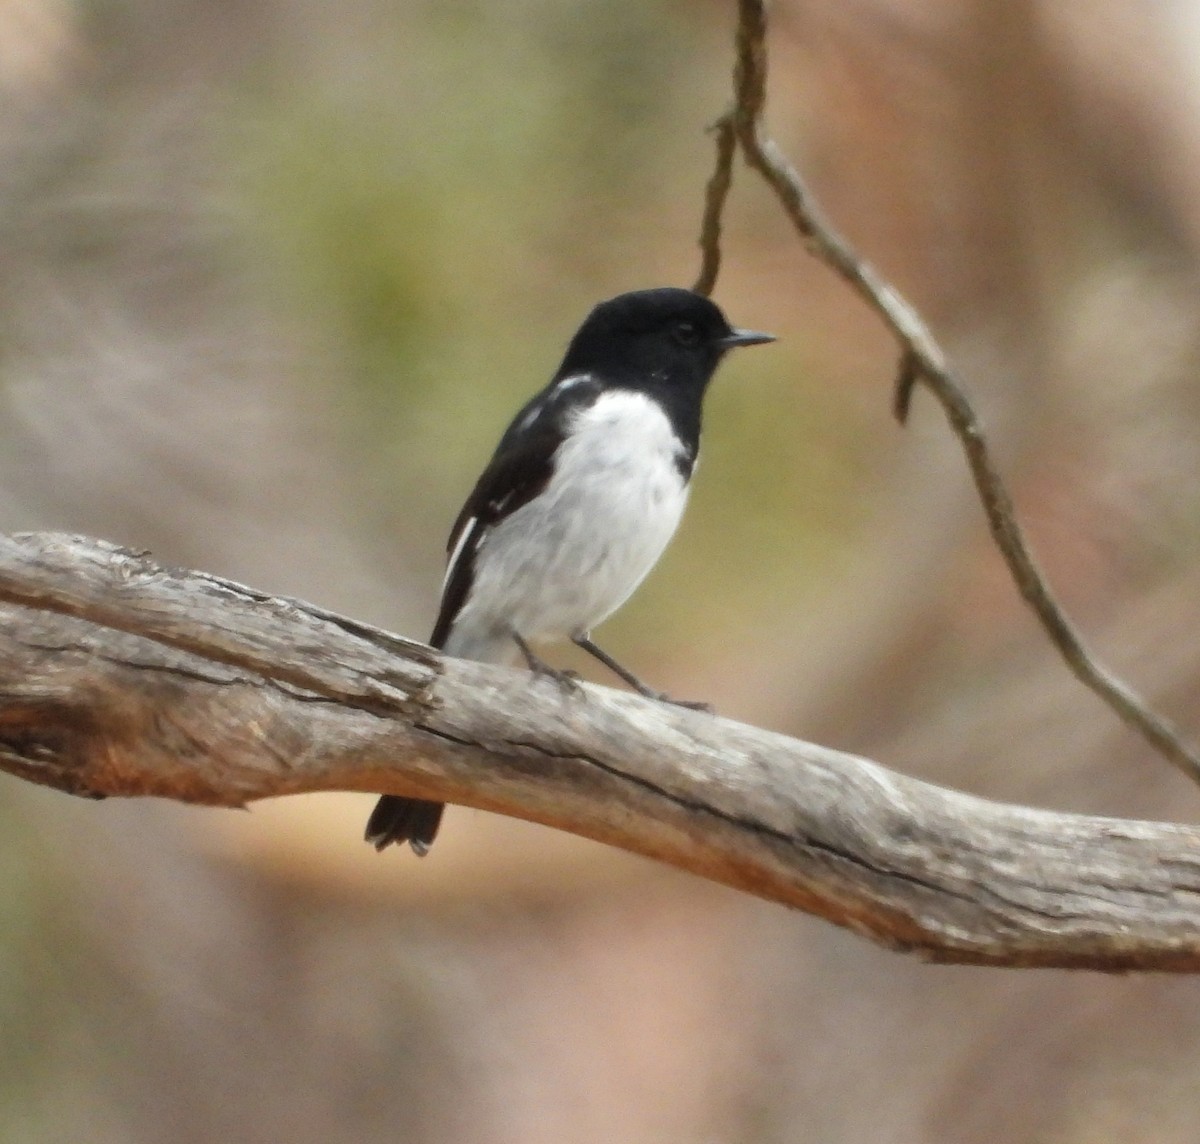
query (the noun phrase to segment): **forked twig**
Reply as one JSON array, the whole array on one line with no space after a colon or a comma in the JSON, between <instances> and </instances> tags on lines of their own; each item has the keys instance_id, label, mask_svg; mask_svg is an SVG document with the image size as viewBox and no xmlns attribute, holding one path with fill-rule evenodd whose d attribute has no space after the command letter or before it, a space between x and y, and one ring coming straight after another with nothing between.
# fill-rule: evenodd
<instances>
[{"instance_id":1,"label":"forked twig","mask_svg":"<svg viewBox=\"0 0 1200 1144\"><path fill-rule=\"evenodd\" d=\"M891 331L902 351L892 407L901 423L906 420L913 388L921 382L939 402L963 448L993 538L1020 593L1074 674L1123 720L1194 781L1200 782L1200 756L1172 723L1149 708L1139 695L1095 659L1054 597L1015 518L1011 499L994 463L979 420L946 357L916 310L860 256L824 217L802 178L761 126L766 99L767 63L767 21L764 0L738 0L733 106L717 123L717 165L708 185L701 241L703 263L696 289L707 294L713 289L720 263L720 217L732 176L733 152L739 147L746 163L768 183L809 251L845 279Z\"/></svg>"}]
</instances>

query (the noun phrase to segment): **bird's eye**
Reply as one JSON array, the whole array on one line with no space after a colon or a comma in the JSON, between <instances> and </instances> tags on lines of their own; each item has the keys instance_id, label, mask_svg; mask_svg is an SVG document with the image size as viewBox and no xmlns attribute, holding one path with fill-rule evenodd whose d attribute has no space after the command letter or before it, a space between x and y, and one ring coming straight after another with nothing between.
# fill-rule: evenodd
<instances>
[{"instance_id":1,"label":"bird's eye","mask_svg":"<svg viewBox=\"0 0 1200 1144\"><path fill-rule=\"evenodd\" d=\"M681 322L674 327L673 332L674 339L681 345L686 346L696 345L700 339L699 331L696 326L689 322Z\"/></svg>"}]
</instances>

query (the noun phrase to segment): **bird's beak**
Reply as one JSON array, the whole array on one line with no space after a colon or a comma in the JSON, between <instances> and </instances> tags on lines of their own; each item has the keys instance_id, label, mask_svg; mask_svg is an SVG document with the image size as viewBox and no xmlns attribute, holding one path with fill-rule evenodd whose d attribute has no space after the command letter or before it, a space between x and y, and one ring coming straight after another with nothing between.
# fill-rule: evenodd
<instances>
[{"instance_id":1,"label":"bird's beak","mask_svg":"<svg viewBox=\"0 0 1200 1144\"><path fill-rule=\"evenodd\" d=\"M718 344L725 349L737 347L769 343L777 340L775 335L751 330L735 328L727 335L719 340Z\"/></svg>"}]
</instances>

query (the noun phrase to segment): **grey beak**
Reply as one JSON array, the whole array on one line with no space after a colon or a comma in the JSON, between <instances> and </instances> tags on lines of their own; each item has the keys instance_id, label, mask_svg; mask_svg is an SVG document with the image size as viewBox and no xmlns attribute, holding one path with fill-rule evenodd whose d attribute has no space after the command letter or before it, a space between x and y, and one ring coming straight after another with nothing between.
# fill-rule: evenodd
<instances>
[{"instance_id":1,"label":"grey beak","mask_svg":"<svg viewBox=\"0 0 1200 1144\"><path fill-rule=\"evenodd\" d=\"M723 349L769 343L777 340L775 335L746 329L735 328L727 335L719 340L719 344Z\"/></svg>"}]
</instances>

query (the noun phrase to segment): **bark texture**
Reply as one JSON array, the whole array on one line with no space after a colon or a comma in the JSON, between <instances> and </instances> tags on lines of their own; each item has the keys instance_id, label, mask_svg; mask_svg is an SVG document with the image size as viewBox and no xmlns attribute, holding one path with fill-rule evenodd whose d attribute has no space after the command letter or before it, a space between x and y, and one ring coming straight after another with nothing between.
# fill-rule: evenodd
<instances>
[{"instance_id":1,"label":"bark texture","mask_svg":"<svg viewBox=\"0 0 1200 1144\"><path fill-rule=\"evenodd\" d=\"M873 762L756 728L594 686L573 694L524 673L443 658L427 647L296 601L280 599L208 575L163 568L146 554L71 535L27 534L0 538L0 768L28 780L87 797L149 795L222 806L307 791L346 790L427 796L525 818L626 848L748 892L814 913L887 945L939 961L1001 965L1192 971L1200 969L1200 828L1064 814L991 802L896 774Z\"/></svg>"}]
</instances>

